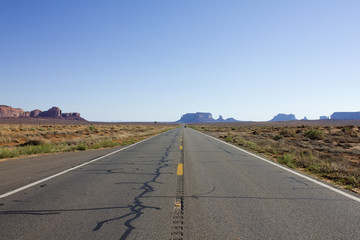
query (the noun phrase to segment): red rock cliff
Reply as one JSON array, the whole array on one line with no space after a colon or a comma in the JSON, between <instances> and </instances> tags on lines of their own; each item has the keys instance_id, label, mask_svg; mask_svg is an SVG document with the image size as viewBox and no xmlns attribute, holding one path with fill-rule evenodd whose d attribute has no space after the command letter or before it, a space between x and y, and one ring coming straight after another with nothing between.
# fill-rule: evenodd
<instances>
[{"instance_id":1,"label":"red rock cliff","mask_svg":"<svg viewBox=\"0 0 360 240\"><path fill-rule=\"evenodd\" d=\"M49 118L56 119L75 120L86 121L86 120L80 117L80 113L62 113L61 109L57 107L53 107L46 111L42 111L38 109L34 110L30 112L26 112L22 109L18 108L13 108L9 106L4 105L0 105L0 118Z\"/></svg>"}]
</instances>

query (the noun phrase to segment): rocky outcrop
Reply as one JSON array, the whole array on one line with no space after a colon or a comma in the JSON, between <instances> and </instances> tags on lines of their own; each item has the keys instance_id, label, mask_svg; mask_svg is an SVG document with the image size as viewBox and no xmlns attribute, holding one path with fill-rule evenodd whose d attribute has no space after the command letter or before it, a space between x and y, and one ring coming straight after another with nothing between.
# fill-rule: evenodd
<instances>
[{"instance_id":1,"label":"rocky outcrop","mask_svg":"<svg viewBox=\"0 0 360 240\"><path fill-rule=\"evenodd\" d=\"M0 118L37 118L56 119L73 120L86 121L86 120L80 117L80 113L62 113L61 109L57 107L53 107L46 111L42 111L38 109L29 112L19 108L13 108L9 106L4 105L0 105Z\"/></svg>"},{"instance_id":2,"label":"rocky outcrop","mask_svg":"<svg viewBox=\"0 0 360 240\"><path fill-rule=\"evenodd\" d=\"M294 114L284 114L280 113L273 117L274 118L269 121L295 121L298 119L296 119Z\"/></svg>"},{"instance_id":3,"label":"rocky outcrop","mask_svg":"<svg viewBox=\"0 0 360 240\"><path fill-rule=\"evenodd\" d=\"M30 112L30 117L36 118L42 111L38 109L34 110Z\"/></svg>"},{"instance_id":4,"label":"rocky outcrop","mask_svg":"<svg viewBox=\"0 0 360 240\"><path fill-rule=\"evenodd\" d=\"M334 120L355 120L360 119L360 112L335 112L331 115L331 119Z\"/></svg>"},{"instance_id":5,"label":"rocky outcrop","mask_svg":"<svg viewBox=\"0 0 360 240\"><path fill-rule=\"evenodd\" d=\"M64 113L62 114L62 118L69 120L75 120L82 121L86 121L85 119L80 116L80 113L74 112L72 113Z\"/></svg>"},{"instance_id":6,"label":"rocky outcrop","mask_svg":"<svg viewBox=\"0 0 360 240\"><path fill-rule=\"evenodd\" d=\"M80 113L78 113L74 112L76 113L64 113L62 114L62 118L74 120L78 120L83 118L80 117Z\"/></svg>"},{"instance_id":7,"label":"rocky outcrop","mask_svg":"<svg viewBox=\"0 0 360 240\"><path fill-rule=\"evenodd\" d=\"M179 123L204 123L223 122L236 122L238 121L233 118L229 118L225 120L224 120L222 116L220 115L218 119L216 120L213 118L211 113L208 113L199 112L195 113L188 113L183 115L180 120L176 121Z\"/></svg>"},{"instance_id":8,"label":"rocky outcrop","mask_svg":"<svg viewBox=\"0 0 360 240\"><path fill-rule=\"evenodd\" d=\"M224 121L227 122L238 122L240 121L233 118L228 118Z\"/></svg>"},{"instance_id":9,"label":"rocky outcrop","mask_svg":"<svg viewBox=\"0 0 360 240\"><path fill-rule=\"evenodd\" d=\"M216 121L219 122L225 122L225 118L224 120L223 118L220 114L219 117Z\"/></svg>"},{"instance_id":10,"label":"rocky outcrop","mask_svg":"<svg viewBox=\"0 0 360 240\"><path fill-rule=\"evenodd\" d=\"M62 110L61 112L60 108L56 107L53 107L48 110L40 113L39 113L37 117L42 118L61 118L62 116Z\"/></svg>"},{"instance_id":11,"label":"rocky outcrop","mask_svg":"<svg viewBox=\"0 0 360 240\"><path fill-rule=\"evenodd\" d=\"M230 118L224 119L220 114L219 117L217 120L214 121L219 122L239 122L239 121L233 118Z\"/></svg>"},{"instance_id":12,"label":"rocky outcrop","mask_svg":"<svg viewBox=\"0 0 360 240\"><path fill-rule=\"evenodd\" d=\"M180 120L179 120L176 122L183 123L204 123L215 122L215 120L213 118L211 113L206 113L198 112L196 113L188 113L183 115Z\"/></svg>"},{"instance_id":13,"label":"rocky outcrop","mask_svg":"<svg viewBox=\"0 0 360 240\"><path fill-rule=\"evenodd\" d=\"M0 105L0 117L5 117L14 118L21 117L25 116L25 111L23 109L19 108L13 108L9 106L4 105Z\"/></svg>"}]
</instances>

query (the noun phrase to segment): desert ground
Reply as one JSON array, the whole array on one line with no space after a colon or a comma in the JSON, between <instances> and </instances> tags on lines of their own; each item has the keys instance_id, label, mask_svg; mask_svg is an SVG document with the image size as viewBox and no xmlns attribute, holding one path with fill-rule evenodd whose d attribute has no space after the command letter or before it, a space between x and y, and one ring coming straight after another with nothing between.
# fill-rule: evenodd
<instances>
[{"instance_id":1,"label":"desert ground","mask_svg":"<svg viewBox=\"0 0 360 240\"><path fill-rule=\"evenodd\" d=\"M20 120L2 119L0 123L0 161L2 161L17 157L36 154L42 154L71 151L83 151L89 149L96 149L105 148L128 145L168 130L179 125L152 123L104 123L71 121L34 121Z\"/></svg>"},{"instance_id":2,"label":"desert ground","mask_svg":"<svg viewBox=\"0 0 360 240\"><path fill-rule=\"evenodd\" d=\"M330 181L349 190L360 193L360 121L296 121L292 122L240 123L193 124L190 127L263 156L276 162L306 173L320 178L326 181Z\"/></svg>"}]
</instances>

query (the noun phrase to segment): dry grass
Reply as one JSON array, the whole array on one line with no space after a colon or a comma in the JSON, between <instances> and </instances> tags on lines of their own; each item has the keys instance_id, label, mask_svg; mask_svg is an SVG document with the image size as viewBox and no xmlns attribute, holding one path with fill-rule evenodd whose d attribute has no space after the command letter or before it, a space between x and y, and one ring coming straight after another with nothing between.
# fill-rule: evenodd
<instances>
[{"instance_id":1,"label":"dry grass","mask_svg":"<svg viewBox=\"0 0 360 240\"><path fill-rule=\"evenodd\" d=\"M27 124L18 123L20 124L0 124L0 159L17 157L18 156L34 154L60 152L93 149L105 148L131 144L146 138L168 130L176 126L175 125L161 124L125 124L121 125L117 124L79 124L75 125L61 124L41 125Z\"/></svg>"},{"instance_id":2,"label":"dry grass","mask_svg":"<svg viewBox=\"0 0 360 240\"><path fill-rule=\"evenodd\" d=\"M360 193L360 126L309 126L304 125L300 126L271 126L207 125L193 125L193 128L209 134L262 155L284 165L301 170L338 184L352 191Z\"/></svg>"}]
</instances>

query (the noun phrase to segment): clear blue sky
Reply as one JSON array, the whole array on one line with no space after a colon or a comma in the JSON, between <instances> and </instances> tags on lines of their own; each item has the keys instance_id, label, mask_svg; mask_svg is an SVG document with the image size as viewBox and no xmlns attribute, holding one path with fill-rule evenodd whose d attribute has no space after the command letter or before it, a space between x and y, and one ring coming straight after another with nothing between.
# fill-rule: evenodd
<instances>
[{"instance_id":1,"label":"clear blue sky","mask_svg":"<svg viewBox=\"0 0 360 240\"><path fill-rule=\"evenodd\" d=\"M224 118L233 117L237 119L263 121L268 120L278 113L293 113L298 118L318 119L320 115L329 115L335 111L360 111L360 0L302 0L264 1L257 0L239 1L172 1L142 0L117 1L63 0L59 1L35 0L0 0L0 103L29 110L37 108L44 110L56 105L66 112L80 112L87 120L108 121L175 121L188 112L211 112L216 119L220 113Z\"/></svg>"}]
</instances>

